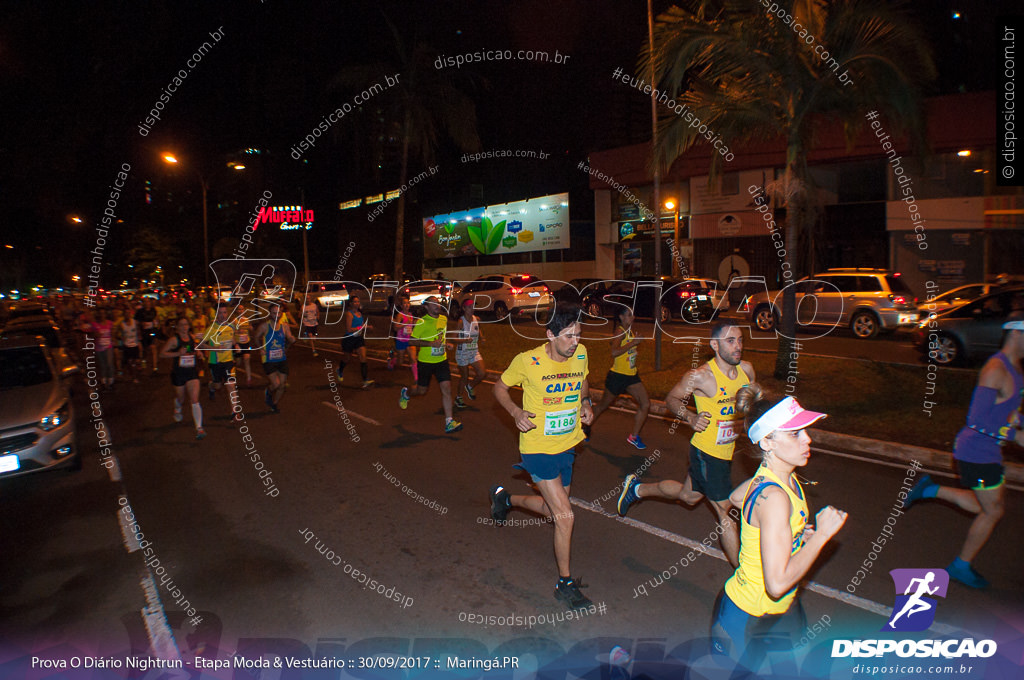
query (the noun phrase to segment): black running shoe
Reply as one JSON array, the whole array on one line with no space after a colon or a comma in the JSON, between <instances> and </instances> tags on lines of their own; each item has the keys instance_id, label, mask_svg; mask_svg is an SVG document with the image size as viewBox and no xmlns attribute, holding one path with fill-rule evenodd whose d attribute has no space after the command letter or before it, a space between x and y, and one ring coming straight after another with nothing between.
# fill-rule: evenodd
<instances>
[{"instance_id":1,"label":"black running shoe","mask_svg":"<svg viewBox=\"0 0 1024 680\"><path fill-rule=\"evenodd\" d=\"M495 485L490 490L491 515L493 520L498 523L504 522L511 507L510 498L510 494L500 485Z\"/></svg>"},{"instance_id":2,"label":"black running shoe","mask_svg":"<svg viewBox=\"0 0 1024 680\"><path fill-rule=\"evenodd\" d=\"M579 578L574 578L566 583L560 581L556 585L554 593L555 597L562 602L570 609L585 609L591 607L593 604L591 600L581 593L580 588L586 586Z\"/></svg>"}]
</instances>

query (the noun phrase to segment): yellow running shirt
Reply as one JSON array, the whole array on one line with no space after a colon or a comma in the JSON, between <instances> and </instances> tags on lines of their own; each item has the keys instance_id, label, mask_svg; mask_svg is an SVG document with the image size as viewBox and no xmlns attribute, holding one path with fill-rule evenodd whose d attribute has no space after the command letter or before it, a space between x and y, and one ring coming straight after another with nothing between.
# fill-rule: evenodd
<instances>
[{"instance_id":1,"label":"yellow running shirt","mask_svg":"<svg viewBox=\"0 0 1024 680\"><path fill-rule=\"evenodd\" d=\"M717 393L713 399L694 392L697 413L708 412L712 417L706 429L701 432L695 432L690 441L698 449L713 457L728 461L732 460L735 440L738 436L740 423L735 413L735 405L736 393L740 388L749 384L750 380L741 367L737 365L737 374L735 379L729 379L718 367L714 359L708 363L716 381Z\"/></svg>"},{"instance_id":2,"label":"yellow running shirt","mask_svg":"<svg viewBox=\"0 0 1024 680\"><path fill-rule=\"evenodd\" d=\"M537 426L527 432L520 433L520 453L560 454L570 449L584 439L581 425L580 415L582 384L588 374L588 357L586 349L582 344L578 345L574 355L563 362L554 361L547 355L546 344L516 356L502 375L501 380L507 387L521 385L523 389L523 409L536 415L531 420Z\"/></svg>"},{"instance_id":3,"label":"yellow running shirt","mask_svg":"<svg viewBox=\"0 0 1024 680\"><path fill-rule=\"evenodd\" d=\"M739 565L732 577L725 583L725 590L731 600L743 611L753 616L785 613L796 595L797 585L778 600L774 600L767 594L764 584L764 574L761 560L760 529L751 525L749 521L753 508L753 498L748 504L748 498L763 483L773 484L780 487L788 494L791 506L790 525L793 538L791 555L796 553L804 544L804 529L807 522L808 508L803 490L794 477L793 482L797 488L797 492L782 481L770 470L762 465L750 483L744 498L741 523Z\"/></svg>"},{"instance_id":4,"label":"yellow running shirt","mask_svg":"<svg viewBox=\"0 0 1024 680\"><path fill-rule=\"evenodd\" d=\"M225 363L233 361L233 352L232 347L234 343L235 333L235 329L233 325L229 324L220 324L214 321L204 339L207 344L214 347L226 346L226 349L220 349L209 352L209 362L213 364Z\"/></svg>"},{"instance_id":5,"label":"yellow running shirt","mask_svg":"<svg viewBox=\"0 0 1024 680\"><path fill-rule=\"evenodd\" d=\"M448 322L448 318L440 314L436 319L427 314L417 320L411 336L416 339L432 341L439 339L444 341ZM440 363L447 360L445 347L442 343L442 347L418 346L418 361L425 363Z\"/></svg>"},{"instance_id":6,"label":"yellow running shirt","mask_svg":"<svg viewBox=\"0 0 1024 680\"><path fill-rule=\"evenodd\" d=\"M627 351L614 358L611 371L619 374L632 376L637 374L636 362L637 360L637 347L632 347ZM620 347L628 344L634 340L634 336L631 331L627 330L624 337L620 341Z\"/></svg>"}]
</instances>

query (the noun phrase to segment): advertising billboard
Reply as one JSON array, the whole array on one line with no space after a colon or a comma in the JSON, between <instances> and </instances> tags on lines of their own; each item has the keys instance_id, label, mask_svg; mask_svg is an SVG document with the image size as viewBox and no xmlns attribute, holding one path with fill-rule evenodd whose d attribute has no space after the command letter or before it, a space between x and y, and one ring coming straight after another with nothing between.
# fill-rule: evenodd
<instances>
[{"instance_id":1,"label":"advertising billboard","mask_svg":"<svg viewBox=\"0 0 1024 680\"><path fill-rule=\"evenodd\" d=\"M488 255L568 248L570 244L568 194L564 192L530 199L437 215L423 220L424 253L427 260L461 256Z\"/></svg>"}]
</instances>

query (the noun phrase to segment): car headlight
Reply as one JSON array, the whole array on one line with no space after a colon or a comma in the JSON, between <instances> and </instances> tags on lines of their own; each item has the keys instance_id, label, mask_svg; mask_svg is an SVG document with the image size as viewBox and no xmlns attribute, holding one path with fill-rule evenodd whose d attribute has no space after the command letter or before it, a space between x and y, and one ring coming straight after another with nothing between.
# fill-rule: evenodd
<instances>
[{"instance_id":1,"label":"car headlight","mask_svg":"<svg viewBox=\"0 0 1024 680\"><path fill-rule=\"evenodd\" d=\"M70 416L70 407L68 402L66 402L55 411L44 417L39 421L40 427L45 431L50 431L59 427L66 423Z\"/></svg>"}]
</instances>

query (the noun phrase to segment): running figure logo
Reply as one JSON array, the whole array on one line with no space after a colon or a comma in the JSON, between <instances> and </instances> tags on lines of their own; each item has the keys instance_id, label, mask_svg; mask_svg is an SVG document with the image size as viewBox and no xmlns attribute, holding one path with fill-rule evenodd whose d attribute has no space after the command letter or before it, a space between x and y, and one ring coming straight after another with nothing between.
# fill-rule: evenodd
<instances>
[{"instance_id":1,"label":"running figure logo","mask_svg":"<svg viewBox=\"0 0 1024 680\"><path fill-rule=\"evenodd\" d=\"M943 569L894 569L889 572L894 581L896 594L892 617L882 630L910 632L927 630L933 623L938 601L929 596L945 597L949 582L949 574Z\"/></svg>"}]
</instances>

